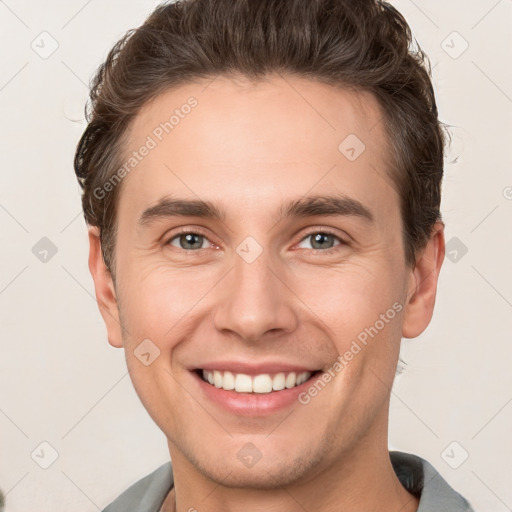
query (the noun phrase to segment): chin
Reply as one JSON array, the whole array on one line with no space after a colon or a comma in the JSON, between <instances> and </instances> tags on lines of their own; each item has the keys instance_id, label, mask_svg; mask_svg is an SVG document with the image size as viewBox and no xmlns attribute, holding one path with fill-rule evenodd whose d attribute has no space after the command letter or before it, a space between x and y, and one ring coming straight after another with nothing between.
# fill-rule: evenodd
<instances>
[{"instance_id":1,"label":"chin","mask_svg":"<svg viewBox=\"0 0 512 512\"><path fill-rule=\"evenodd\" d=\"M269 447L263 448L260 453L251 442L245 444L230 457L226 455L226 451L217 455L210 452L208 457L200 457L196 450L192 457L187 453L188 460L203 476L219 485L232 488L268 490L294 485L310 479L319 472L322 462L326 463L327 450L320 447L315 451L302 450L301 454L295 453L291 456L280 455ZM253 460L243 461L247 455L253 455ZM292 444L291 451L296 450L297 446Z\"/></svg>"}]
</instances>

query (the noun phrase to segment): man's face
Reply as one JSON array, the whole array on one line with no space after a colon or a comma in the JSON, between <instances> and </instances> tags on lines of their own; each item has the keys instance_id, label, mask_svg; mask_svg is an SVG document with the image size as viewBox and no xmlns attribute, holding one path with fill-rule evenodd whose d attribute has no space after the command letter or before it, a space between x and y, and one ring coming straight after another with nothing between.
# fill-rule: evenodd
<instances>
[{"instance_id":1,"label":"man's face","mask_svg":"<svg viewBox=\"0 0 512 512\"><path fill-rule=\"evenodd\" d=\"M233 82L220 77L213 81L186 85L163 94L143 108L129 131L127 158L151 138L156 144L123 180L119 204L116 246L116 291L127 363L138 396L167 437L172 457L218 482L234 485L269 487L312 478L370 441L386 443L387 408L397 360L407 298L413 272L405 265L399 199L390 179L388 146L380 108L373 97L291 77L276 77L264 83ZM177 211L169 206L161 215L142 214L163 200L206 201L223 215L219 219L204 210ZM186 112L168 133L156 129L176 111ZM287 208L292 203L306 204L312 197L334 199L315 202L317 208ZM111 343L120 345L121 333L113 322L108 331ZM294 387L294 377L306 373L307 381ZM197 101L195 108L181 108L192 95ZM214 377L214 385L202 379L204 369ZM324 372L332 378L314 388ZM239 391L220 388L236 385ZM259 392L247 392L251 385Z\"/></svg>"}]
</instances>

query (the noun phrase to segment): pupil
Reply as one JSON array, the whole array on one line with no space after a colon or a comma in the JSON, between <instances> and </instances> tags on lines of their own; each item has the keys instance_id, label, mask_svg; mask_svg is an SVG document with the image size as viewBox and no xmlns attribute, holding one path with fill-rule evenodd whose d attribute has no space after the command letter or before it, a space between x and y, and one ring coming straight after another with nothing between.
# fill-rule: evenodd
<instances>
[{"instance_id":1,"label":"pupil","mask_svg":"<svg viewBox=\"0 0 512 512\"><path fill-rule=\"evenodd\" d=\"M190 233L181 236L182 247L185 249L196 248L201 248L202 244L202 237L201 235L191 234ZM191 247L186 247L187 244L193 246ZM196 240L194 244L194 239Z\"/></svg>"},{"instance_id":2,"label":"pupil","mask_svg":"<svg viewBox=\"0 0 512 512\"><path fill-rule=\"evenodd\" d=\"M322 244L328 237L332 237L332 235L323 233L319 233L315 235L314 235L312 244L314 248L324 248L328 245ZM315 247L315 243L316 244L319 243L319 247Z\"/></svg>"}]
</instances>

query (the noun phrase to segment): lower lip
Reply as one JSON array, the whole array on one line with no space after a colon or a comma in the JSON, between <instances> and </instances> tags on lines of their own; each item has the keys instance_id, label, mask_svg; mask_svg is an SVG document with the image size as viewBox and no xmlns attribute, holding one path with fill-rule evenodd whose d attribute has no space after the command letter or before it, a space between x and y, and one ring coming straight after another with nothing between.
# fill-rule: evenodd
<instances>
[{"instance_id":1,"label":"lower lip","mask_svg":"<svg viewBox=\"0 0 512 512\"><path fill-rule=\"evenodd\" d=\"M231 413L246 416L262 416L274 413L291 406L292 404L297 403L299 394L309 387L312 381L317 375L315 374L305 382L300 385L290 389L286 389L279 391L273 391L269 393L239 393L233 390L227 391L222 388L218 388L206 382L195 372L191 372L193 376L198 383L201 390L206 396L208 400L212 402Z\"/></svg>"}]
</instances>

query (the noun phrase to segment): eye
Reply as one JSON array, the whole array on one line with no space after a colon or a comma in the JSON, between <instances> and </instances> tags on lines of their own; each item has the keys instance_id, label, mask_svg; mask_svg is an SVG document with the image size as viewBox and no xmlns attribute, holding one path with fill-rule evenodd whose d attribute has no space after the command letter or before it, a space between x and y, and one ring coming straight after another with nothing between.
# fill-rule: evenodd
<instances>
[{"instance_id":1,"label":"eye","mask_svg":"<svg viewBox=\"0 0 512 512\"><path fill-rule=\"evenodd\" d=\"M334 249L338 246L347 244L340 237L332 233L321 231L316 231L309 234L302 239L298 246L299 248L329 252L329 250ZM187 251L192 251L215 246L206 236L196 232L189 231L185 231L175 235L168 240L165 244ZM304 244L310 244L310 246L304 246Z\"/></svg>"},{"instance_id":2,"label":"eye","mask_svg":"<svg viewBox=\"0 0 512 512\"><path fill-rule=\"evenodd\" d=\"M183 232L171 238L167 242L167 244L185 250L193 250L202 249L212 245L206 237L198 233L192 232Z\"/></svg>"},{"instance_id":3,"label":"eye","mask_svg":"<svg viewBox=\"0 0 512 512\"><path fill-rule=\"evenodd\" d=\"M320 231L309 233L300 243L299 247L307 249L318 250L328 250L345 243L341 238L331 233ZM310 243L311 247L305 247L301 244ZM334 241L338 241L337 245Z\"/></svg>"}]
</instances>

